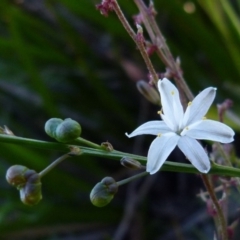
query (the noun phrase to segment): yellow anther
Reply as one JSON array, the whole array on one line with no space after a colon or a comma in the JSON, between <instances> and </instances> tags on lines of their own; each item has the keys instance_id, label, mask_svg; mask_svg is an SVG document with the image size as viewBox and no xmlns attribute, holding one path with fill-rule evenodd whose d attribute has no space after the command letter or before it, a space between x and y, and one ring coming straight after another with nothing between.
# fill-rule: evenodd
<instances>
[{"instance_id":1,"label":"yellow anther","mask_svg":"<svg viewBox=\"0 0 240 240\"><path fill-rule=\"evenodd\" d=\"M189 127L185 127L186 130L189 130Z\"/></svg>"},{"instance_id":2,"label":"yellow anther","mask_svg":"<svg viewBox=\"0 0 240 240\"><path fill-rule=\"evenodd\" d=\"M190 102L189 101L188 106L191 106L192 104L192 102Z\"/></svg>"},{"instance_id":3,"label":"yellow anther","mask_svg":"<svg viewBox=\"0 0 240 240\"><path fill-rule=\"evenodd\" d=\"M207 118L205 116L201 119L203 120L206 120Z\"/></svg>"},{"instance_id":4,"label":"yellow anther","mask_svg":"<svg viewBox=\"0 0 240 240\"><path fill-rule=\"evenodd\" d=\"M171 91L171 95L174 95L175 94L174 91Z\"/></svg>"},{"instance_id":5,"label":"yellow anther","mask_svg":"<svg viewBox=\"0 0 240 240\"><path fill-rule=\"evenodd\" d=\"M162 111L160 109L157 113L157 114L161 115L162 113Z\"/></svg>"},{"instance_id":6,"label":"yellow anther","mask_svg":"<svg viewBox=\"0 0 240 240\"><path fill-rule=\"evenodd\" d=\"M161 133L157 133L159 134L156 136L161 137Z\"/></svg>"}]
</instances>

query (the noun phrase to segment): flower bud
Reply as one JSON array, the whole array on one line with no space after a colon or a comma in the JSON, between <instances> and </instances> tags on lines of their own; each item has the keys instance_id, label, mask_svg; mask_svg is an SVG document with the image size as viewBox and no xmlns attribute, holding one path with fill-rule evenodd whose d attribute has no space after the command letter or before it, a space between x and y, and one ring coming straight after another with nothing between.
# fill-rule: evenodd
<instances>
[{"instance_id":1,"label":"flower bud","mask_svg":"<svg viewBox=\"0 0 240 240\"><path fill-rule=\"evenodd\" d=\"M81 127L79 123L75 121L70 118L66 118L62 123L57 126L56 131L56 140L58 140L60 142L67 142L72 141L79 137L81 133Z\"/></svg>"},{"instance_id":2,"label":"flower bud","mask_svg":"<svg viewBox=\"0 0 240 240\"><path fill-rule=\"evenodd\" d=\"M41 183L39 174L35 171L27 168L27 167L19 165L14 165L8 169L6 174L6 178L8 182L9 183L17 188L20 192L20 197L22 202L27 205L34 205L38 203L42 198L41 189Z\"/></svg>"},{"instance_id":3,"label":"flower bud","mask_svg":"<svg viewBox=\"0 0 240 240\"><path fill-rule=\"evenodd\" d=\"M42 185L40 179L39 174L35 172L36 173L34 173L28 177L27 182L24 187L20 189L20 196L21 200L24 204L32 206L32 205L36 205L42 198L41 187Z\"/></svg>"},{"instance_id":4,"label":"flower bud","mask_svg":"<svg viewBox=\"0 0 240 240\"><path fill-rule=\"evenodd\" d=\"M102 142L101 144L101 148L102 146L105 150L110 152L114 150L114 149L111 143L107 141L108 142Z\"/></svg>"},{"instance_id":5,"label":"flower bud","mask_svg":"<svg viewBox=\"0 0 240 240\"><path fill-rule=\"evenodd\" d=\"M53 118L49 119L45 124L45 128L44 126L45 131L50 137L55 138L56 138L56 129L59 124L63 122L63 120L59 118Z\"/></svg>"},{"instance_id":6,"label":"flower bud","mask_svg":"<svg viewBox=\"0 0 240 240\"><path fill-rule=\"evenodd\" d=\"M105 177L102 181L96 184L92 190L90 194L90 199L93 205L99 207L103 207L110 203L116 193L117 193L118 189L118 185L114 179L110 177Z\"/></svg>"},{"instance_id":7,"label":"flower bud","mask_svg":"<svg viewBox=\"0 0 240 240\"><path fill-rule=\"evenodd\" d=\"M27 167L20 165L13 165L7 170L6 177L7 182L12 185L18 188L22 186L26 183L25 173L29 170Z\"/></svg>"},{"instance_id":8,"label":"flower bud","mask_svg":"<svg viewBox=\"0 0 240 240\"><path fill-rule=\"evenodd\" d=\"M123 157L120 161L121 165L122 165L127 168L132 169L143 169L144 167L141 163L131 158L127 157Z\"/></svg>"},{"instance_id":9,"label":"flower bud","mask_svg":"<svg viewBox=\"0 0 240 240\"><path fill-rule=\"evenodd\" d=\"M149 101L154 104L159 105L160 105L160 97L156 89L146 82L142 80L138 81L136 85L137 85L137 88L140 93Z\"/></svg>"}]
</instances>

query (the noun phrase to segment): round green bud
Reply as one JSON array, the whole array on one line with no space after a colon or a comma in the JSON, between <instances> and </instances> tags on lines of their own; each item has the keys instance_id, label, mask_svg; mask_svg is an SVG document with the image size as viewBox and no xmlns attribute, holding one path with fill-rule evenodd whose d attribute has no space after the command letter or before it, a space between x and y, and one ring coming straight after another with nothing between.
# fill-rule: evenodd
<instances>
[{"instance_id":1,"label":"round green bud","mask_svg":"<svg viewBox=\"0 0 240 240\"><path fill-rule=\"evenodd\" d=\"M81 127L79 123L75 121L70 118L66 118L62 123L57 126L56 131L56 140L58 140L60 142L69 142L74 140L80 136L81 132Z\"/></svg>"},{"instance_id":2,"label":"round green bud","mask_svg":"<svg viewBox=\"0 0 240 240\"><path fill-rule=\"evenodd\" d=\"M8 169L6 174L6 178L8 182L9 183L17 188L20 192L20 197L22 202L27 205L34 205L38 203L42 198L41 189L41 181L39 174L34 170L28 169L27 167L19 165L14 165Z\"/></svg>"},{"instance_id":3,"label":"round green bud","mask_svg":"<svg viewBox=\"0 0 240 240\"><path fill-rule=\"evenodd\" d=\"M90 199L93 205L99 207L103 207L110 203L116 193L117 193L118 189L118 185L113 178L109 177L106 177L100 182L95 185L90 194Z\"/></svg>"},{"instance_id":4,"label":"round green bud","mask_svg":"<svg viewBox=\"0 0 240 240\"><path fill-rule=\"evenodd\" d=\"M50 137L55 138L56 138L56 129L59 124L63 122L63 120L59 118L53 118L49 119L45 124L45 128L44 126L45 131Z\"/></svg>"},{"instance_id":5,"label":"round green bud","mask_svg":"<svg viewBox=\"0 0 240 240\"><path fill-rule=\"evenodd\" d=\"M26 175L27 181L23 188L20 189L20 197L22 202L27 205L31 206L37 204L42 198L42 186L41 179L39 175L39 174L34 171Z\"/></svg>"},{"instance_id":6,"label":"round green bud","mask_svg":"<svg viewBox=\"0 0 240 240\"><path fill-rule=\"evenodd\" d=\"M26 182L27 181L25 177L25 173L29 170L27 167L20 165L13 165L7 170L6 177L7 182L12 185L19 188L19 187L23 186Z\"/></svg>"},{"instance_id":7,"label":"round green bud","mask_svg":"<svg viewBox=\"0 0 240 240\"><path fill-rule=\"evenodd\" d=\"M40 179L40 177L38 173L34 172L34 173L28 176L26 184L20 190L20 196L21 200L24 204L32 206L32 205L36 205L42 198L42 194L41 189L42 185Z\"/></svg>"}]
</instances>

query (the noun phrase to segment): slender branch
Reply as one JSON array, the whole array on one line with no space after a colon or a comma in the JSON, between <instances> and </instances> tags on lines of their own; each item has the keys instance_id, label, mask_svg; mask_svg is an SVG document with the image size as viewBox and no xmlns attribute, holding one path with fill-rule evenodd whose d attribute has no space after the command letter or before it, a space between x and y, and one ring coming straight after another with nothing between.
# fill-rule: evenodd
<instances>
[{"instance_id":1,"label":"slender branch","mask_svg":"<svg viewBox=\"0 0 240 240\"><path fill-rule=\"evenodd\" d=\"M40 178L41 178L49 172L54 168L60 163L67 158L71 156L71 154L70 156L67 152L67 154L65 154L54 161L54 162L49 165L43 170L39 173Z\"/></svg>"},{"instance_id":2,"label":"slender branch","mask_svg":"<svg viewBox=\"0 0 240 240\"><path fill-rule=\"evenodd\" d=\"M122 11L119 5L116 0L114 1L113 2L114 10L116 14L121 22L123 26L126 30L130 36L134 41L136 44L143 58L150 73L156 84L158 80L158 76L147 53L144 45L142 41L138 41L137 39L137 35L133 30L129 24Z\"/></svg>"},{"instance_id":3,"label":"slender branch","mask_svg":"<svg viewBox=\"0 0 240 240\"><path fill-rule=\"evenodd\" d=\"M120 186L124 184L128 183L134 180L147 175L150 173L147 172L142 172L140 173L130 177L117 182L118 186Z\"/></svg>"},{"instance_id":4,"label":"slender branch","mask_svg":"<svg viewBox=\"0 0 240 240\"><path fill-rule=\"evenodd\" d=\"M30 147L39 148L47 150L56 150L65 152L69 152L74 146L80 149L82 154L93 156L108 158L119 161L123 157L129 157L142 162L143 163L147 163L147 158L142 156L127 153L119 151L114 150L110 152L106 151L107 150L96 149L80 146L54 142L50 142L32 139L6 135L4 134L0 134L0 142L5 143L23 145ZM181 172L188 173L199 174L198 170L190 164L179 163L175 162L166 161L162 167L160 171ZM240 169L226 166L222 166L217 164L213 164L208 174L215 174L225 176L236 177L240 177Z\"/></svg>"},{"instance_id":5,"label":"slender branch","mask_svg":"<svg viewBox=\"0 0 240 240\"><path fill-rule=\"evenodd\" d=\"M213 203L215 207L217 214L218 218L218 222L217 226L221 236L221 240L228 240L227 229L227 227L224 215L214 191L213 187L207 175L202 174L201 176L206 188Z\"/></svg>"},{"instance_id":6,"label":"slender branch","mask_svg":"<svg viewBox=\"0 0 240 240\"><path fill-rule=\"evenodd\" d=\"M83 138L80 137L78 138L73 142L77 144L78 144L78 143L87 145L87 146L97 149L103 149L103 147L99 145L87 140Z\"/></svg>"},{"instance_id":7,"label":"slender branch","mask_svg":"<svg viewBox=\"0 0 240 240\"><path fill-rule=\"evenodd\" d=\"M182 72L180 68L174 59L172 54L167 45L164 37L160 30L153 14L146 6L144 2L141 0L134 0L135 3L139 9L140 12L143 16L143 21L146 28L149 33L149 35L153 44L157 46L157 53L158 55L165 65L167 67L174 73L173 75L175 80L177 80L176 83L180 85L181 89L185 92L186 95L189 100L192 100L194 96L193 95L182 75ZM155 34L152 33L154 32Z\"/></svg>"}]
</instances>

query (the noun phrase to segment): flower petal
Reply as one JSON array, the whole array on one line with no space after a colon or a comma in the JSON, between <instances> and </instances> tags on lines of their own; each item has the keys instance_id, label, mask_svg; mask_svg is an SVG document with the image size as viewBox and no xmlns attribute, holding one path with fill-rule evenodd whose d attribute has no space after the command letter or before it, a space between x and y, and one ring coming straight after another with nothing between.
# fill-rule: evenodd
<instances>
[{"instance_id":1,"label":"flower petal","mask_svg":"<svg viewBox=\"0 0 240 240\"><path fill-rule=\"evenodd\" d=\"M166 117L171 120L172 124L171 125L175 126L173 130L173 131L177 131L183 118L183 108L181 102L180 103L179 93L178 89L166 78L163 79L158 81L158 86L160 94L163 111L163 112L165 116Z\"/></svg>"},{"instance_id":2,"label":"flower petal","mask_svg":"<svg viewBox=\"0 0 240 240\"><path fill-rule=\"evenodd\" d=\"M202 119L205 116L211 105L212 104L216 94L216 88L210 87L208 87L197 95L192 102L190 102L188 106L184 115L183 124L183 126L186 126L191 124Z\"/></svg>"},{"instance_id":3,"label":"flower petal","mask_svg":"<svg viewBox=\"0 0 240 240\"><path fill-rule=\"evenodd\" d=\"M162 121L150 121L141 125L130 134L126 133L125 133L127 137L131 138L132 137L139 135L145 134L156 135L169 132L170 131L171 131L167 125Z\"/></svg>"},{"instance_id":4,"label":"flower petal","mask_svg":"<svg viewBox=\"0 0 240 240\"><path fill-rule=\"evenodd\" d=\"M201 120L185 128L181 133L182 137L183 136L185 135L195 139L202 139L214 141L224 143L229 143L233 141L233 137L235 134L233 130L229 127L223 123L211 120Z\"/></svg>"},{"instance_id":5,"label":"flower petal","mask_svg":"<svg viewBox=\"0 0 240 240\"><path fill-rule=\"evenodd\" d=\"M152 174L156 173L161 167L169 155L173 150L176 146L180 137L180 136L174 133L166 133L155 139L152 143L149 149L147 158L147 160L148 158L146 171Z\"/></svg>"},{"instance_id":6,"label":"flower petal","mask_svg":"<svg viewBox=\"0 0 240 240\"><path fill-rule=\"evenodd\" d=\"M180 149L192 164L195 167L201 172L203 173L207 173L210 169L210 162L208 157L205 151L198 141L194 139L187 136L182 136L179 141L178 144L178 146Z\"/></svg>"},{"instance_id":7,"label":"flower petal","mask_svg":"<svg viewBox=\"0 0 240 240\"><path fill-rule=\"evenodd\" d=\"M171 118L169 118L165 115L161 113L161 115L160 113L161 118L165 123L171 130L171 131L176 132L177 131L176 126L173 122Z\"/></svg>"}]
</instances>

